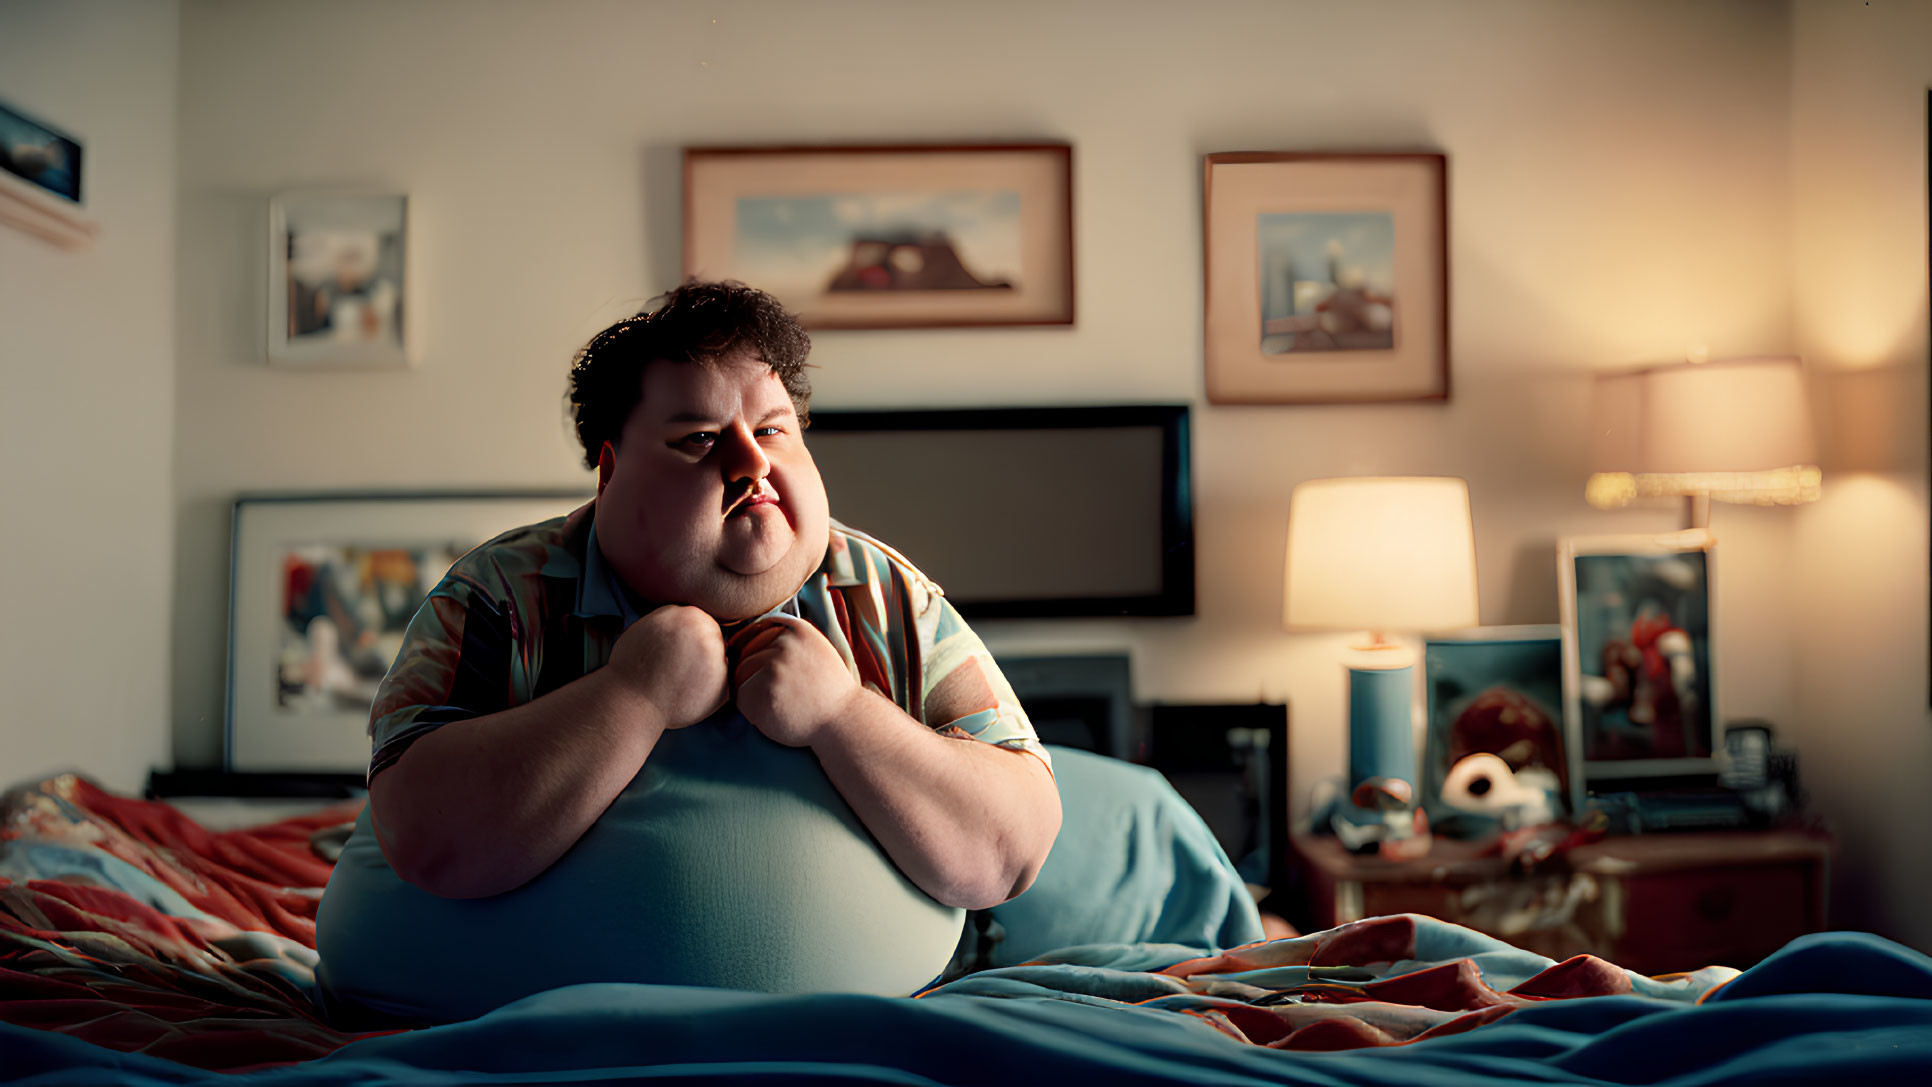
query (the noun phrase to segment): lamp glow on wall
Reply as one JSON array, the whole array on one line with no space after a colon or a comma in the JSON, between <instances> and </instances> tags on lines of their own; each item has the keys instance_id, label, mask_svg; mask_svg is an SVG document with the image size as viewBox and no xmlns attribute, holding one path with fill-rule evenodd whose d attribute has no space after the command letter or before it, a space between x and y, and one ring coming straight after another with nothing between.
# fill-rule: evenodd
<instances>
[{"instance_id":1,"label":"lamp glow on wall","mask_svg":"<svg viewBox=\"0 0 1932 1087\"><path fill-rule=\"evenodd\" d=\"M1414 633L1474 626L1478 619L1475 556L1467 487L1462 479L1437 477L1364 477L1307 481L1291 494L1286 558L1284 624L1290 630L1369 631L1369 641L1353 647L1348 657L1349 709L1348 787L1353 795L1364 783L1380 778L1404 782L1411 791L1416 781L1416 749L1412 729L1413 651L1388 639L1389 633Z\"/></svg>"},{"instance_id":2,"label":"lamp glow on wall","mask_svg":"<svg viewBox=\"0 0 1932 1087\"><path fill-rule=\"evenodd\" d=\"M1586 485L1586 500L1598 508L1619 508L1643 497L1685 497L1687 528L1707 529L1710 501L1764 505L1792 505L1818 500L1821 488L1800 360L1792 356L1674 364L1599 376L1594 399L1593 473Z\"/></svg>"}]
</instances>

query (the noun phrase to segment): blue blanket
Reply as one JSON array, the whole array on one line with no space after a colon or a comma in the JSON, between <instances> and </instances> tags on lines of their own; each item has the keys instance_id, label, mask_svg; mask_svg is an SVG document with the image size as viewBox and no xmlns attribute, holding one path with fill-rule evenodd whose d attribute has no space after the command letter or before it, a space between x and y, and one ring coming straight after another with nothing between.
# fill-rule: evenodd
<instances>
[{"instance_id":1,"label":"blue blanket","mask_svg":"<svg viewBox=\"0 0 1932 1087\"><path fill-rule=\"evenodd\" d=\"M419 1083L595 1084L621 1082L996 1084L1047 1082L1255 1084L1762 1083L1932 1083L1932 959L1874 936L1842 933L1807 936L1745 973L1719 967L1650 979L1584 955L1559 964L1468 929L1413 914L1373 919L1314 934L1214 951L1252 920L1233 890L1160 896L1160 908L1126 917L1119 936L1083 929L1087 943L956 978L913 999L844 995L781 996L715 988L629 984L579 985L540 992L470 1021L396 1034L351 1034L321 1019L313 1005L312 904L328 866L313 855L309 835L331 815L213 836L160 804L113 796L74 778L0 796L0 1082L66 1087L81 1085ZM1107 873L1118 856L1079 859L1034 911L1106 909L1135 886ZM500 948L506 968L569 932L520 933ZM1174 872L1226 866L1217 850L1179 843ZM1143 810L1157 827L1172 806L1156 797ZM1023 913L1007 918L1025 939Z\"/></svg>"},{"instance_id":2,"label":"blue blanket","mask_svg":"<svg viewBox=\"0 0 1932 1087\"><path fill-rule=\"evenodd\" d=\"M583 985L535 995L473 1021L358 1040L319 1060L239 1075L204 1072L165 1060L106 1050L67 1036L0 1024L0 1079L46 1087L212 1083L272 1087L330 1083L474 1083L599 1084L625 1082L975 1084L1103 1082L1113 1084L1547 1084L1918 1083L1932 1078L1932 959L1869 934L1835 933L1805 937L1740 976L1719 972L1631 982L1622 995L1533 994L1564 985L1571 971L1465 929L1424 918L1403 918L1419 960L1371 966L1270 965L1299 942L1277 941L1189 965L1173 965L1174 947L1142 945L1071 949L1043 963L974 974L913 1000L844 995L778 996L715 989L615 984ZM1348 1023L1360 1021L1362 999L1391 984L1411 993L1502 993L1510 999L1502 1015L1439 1008L1452 1023L1477 1013L1480 1029L1425 1033L1405 1042L1332 1052L1267 1047L1240 1018L1272 1009L1350 1008ZM1458 971L1460 989L1439 981Z\"/></svg>"}]
</instances>

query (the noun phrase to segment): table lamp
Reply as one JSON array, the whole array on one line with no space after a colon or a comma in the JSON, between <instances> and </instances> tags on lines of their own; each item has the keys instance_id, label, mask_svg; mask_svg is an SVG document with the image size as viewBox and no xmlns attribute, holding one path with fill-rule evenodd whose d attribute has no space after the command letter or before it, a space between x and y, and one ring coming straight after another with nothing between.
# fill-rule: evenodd
<instances>
[{"instance_id":1,"label":"table lamp","mask_svg":"<svg viewBox=\"0 0 1932 1087\"><path fill-rule=\"evenodd\" d=\"M1413 633L1473 626L1478 620L1474 544L1466 483L1462 479L1437 477L1364 477L1302 482L1291 494L1286 558L1284 623L1287 629L1369 631L1368 642L1352 646L1348 658L1348 788L1351 799L1336 813L1343 821L1364 826L1384 823L1382 815L1361 802L1377 792L1396 803L1413 795L1417 759L1411 716L1415 653L1388 638L1389 633Z\"/></svg>"},{"instance_id":2,"label":"table lamp","mask_svg":"<svg viewBox=\"0 0 1932 1087\"><path fill-rule=\"evenodd\" d=\"M1709 501L1764 505L1794 505L1819 499L1821 490L1800 360L1794 357L1765 357L1666 365L1600 376L1595 387L1593 458L1595 471L1586 485L1586 500L1598 508L1619 508L1641 497L1682 496L1686 501L1686 528L1708 530Z\"/></svg>"}]
</instances>

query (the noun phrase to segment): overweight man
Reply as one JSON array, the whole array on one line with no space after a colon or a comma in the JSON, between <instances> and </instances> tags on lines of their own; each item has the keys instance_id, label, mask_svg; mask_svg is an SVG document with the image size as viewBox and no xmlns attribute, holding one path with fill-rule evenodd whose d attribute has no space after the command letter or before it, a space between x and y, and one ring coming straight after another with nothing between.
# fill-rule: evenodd
<instances>
[{"instance_id":1,"label":"overweight man","mask_svg":"<svg viewBox=\"0 0 1932 1087\"><path fill-rule=\"evenodd\" d=\"M631 981L793 992L911 993L939 975L957 945L965 909L991 907L1022 892L1040 869L1059 829L1060 808L1047 754L987 651L933 583L884 543L836 523L806 442L809 337L772 297L739 284L688 282L658 308L605 329L577 354L569 395L579 441L598 478L596 499L571 515L506 532L458 560L415 616L373 706L369 799L318 907L319 976L330 1012L346 1022L423 1023L466 1018L532 993L578 982Z\"/></svg>"}]
</instances>

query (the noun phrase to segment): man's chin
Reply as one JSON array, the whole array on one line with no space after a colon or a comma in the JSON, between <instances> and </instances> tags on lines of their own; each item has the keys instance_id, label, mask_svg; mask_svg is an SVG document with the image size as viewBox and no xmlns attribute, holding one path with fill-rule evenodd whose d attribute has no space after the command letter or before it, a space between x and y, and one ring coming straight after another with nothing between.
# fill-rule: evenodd
<instances>
[{"instance_id":1,"label":"man's chin","mask_svg":"<svg viewBox=\"0 0 1932 1087\"><path fill-rule=\"evenodd\" d=\"M721 565L712 581L692 602L722 624L742 621L765 614L794 596L803 584L809 572L791 576L782 562L759 573L747 575Z\"/></svg>"},{"instance_id":2,"label":"man's chin","mask_svg":"<svg viewBox=\"0 0 1932 1087\"><path fill-rule=\"evenodd\" d=\"M746 548L725 550L718 556L717 565L721 573L728 578L754 580L778 577L790 556L790 548Z\"/></svg>"},{"instance_id":3,"label":"man's chin","mask_svg":"<svg viewBox=\"0 0 1932 1087\"><path fill-rule=\"evenodd\" d=\"M755 550L737 553L727 550L719 554L709 584L703 587L702 602L694 602L721 623L741 621L762 615L794 596L823 561L825 544L816 549L808 549L797 539L775 556Z\"/></svg>"}]
</instances>

